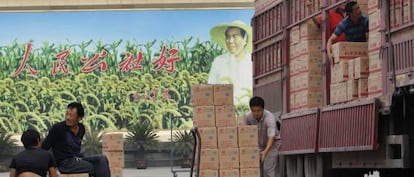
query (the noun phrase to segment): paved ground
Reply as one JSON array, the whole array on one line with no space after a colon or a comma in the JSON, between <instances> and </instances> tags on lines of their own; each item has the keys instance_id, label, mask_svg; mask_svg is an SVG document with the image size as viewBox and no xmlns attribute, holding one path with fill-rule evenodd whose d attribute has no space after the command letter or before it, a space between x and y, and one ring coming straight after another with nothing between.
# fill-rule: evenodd
<instances>
[{"instance_id":1,"label":"paved ground","mask_svg":"<svg viewBox=\"0 0 414 177\"><path fill-rule=\"evenodd\" d=\"M124 169L124 177L173 177L173 173L171 171L171 167L149 167L149 168L142 170L135 169L131 168ZM177 175L177 177L190 177L190 172L178 172ZM0 177L9 177L9 173L0 173ZM174 168L175 171L175 169L179 170L183 170L181 168L177 167L178 168ZM186 169L184 170L188 170L190 169Z\"/></svg>"}]
</instances>

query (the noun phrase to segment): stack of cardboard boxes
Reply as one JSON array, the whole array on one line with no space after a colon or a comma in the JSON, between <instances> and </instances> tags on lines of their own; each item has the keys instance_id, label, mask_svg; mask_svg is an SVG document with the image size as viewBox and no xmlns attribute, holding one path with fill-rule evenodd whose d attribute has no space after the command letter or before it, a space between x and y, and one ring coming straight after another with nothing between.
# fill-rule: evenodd
<instances>
[{"instance_id":1,"label":"stack of cardboard boxes","mask_svg":"<svg viewBox=\"0 0 414 177\"><path fill-rule=\"evenodd\" d=\"M376 97L381 95L382 89L382 61L380 58L380 48L382 39L381 38L380 26L381 24L381 12L378 5L378 0L369 0L368 4L369 6L369 30L368 49L369 67L368 90L369 97ZM393 22L394 24L394 19L393 21L391 17L391 26Z\"/></svg>"},{"instance_id":2,"label":"stack of cardboard boxes","mask_svg":"<svg viewBox=\"0 0 414 177\"><path fill-rule=\"evenodd\" d=\"M322 55L320 51L322 43L321 38L321 32L313 22L311 19L301 24L292 28L290 32L290 74L290 107L292 111L295 111L320 106L323 104L322 81Z\"/></svg>"},{"instance_id":3,"label":"stack of cardboard boxes","mask_svg":"<svg viewBox=\"0 0 414 177\"><path fill-rule=\"evenodd\" d=\"M338 42L332 46L332 54L334 59L334 63L331 69L330 103L337 103L355 100L355 99L364 98L368 96L368 79L368 70L369 62L367 56L367 47L368 47L366 42Z\"/></svg>"},{"instance_id":4,"label":"stack of cardboard boxes","mask_svg":"<svg viewBox=\"0 0 414 177\"><path fill-rule=\"evenodd\" d=\"M191 102L193 106L193 120L194 124L197 128L201 138L201 147L199 163L199 169L200 177L260 177L259 162L260 161L258 143L257 126L245 126L236 124L235 109L233 102L233 85L224 84L222 85L196 85L191 88Z\"/></svg>"},{"instance_id":5,"label":"stack of cardboard boxes","mask_svg":"<svg viewBox=\"0 0 414 177\"><path fill-rule=\"evenodd\" d=\"M112 177L123 177L124 159L124 144L123 139L124 141L123 134L121 133L108 133L110 132L106 133L102 136L102 149L103 155L107 156Z\"/></svg>"}]
</instances>

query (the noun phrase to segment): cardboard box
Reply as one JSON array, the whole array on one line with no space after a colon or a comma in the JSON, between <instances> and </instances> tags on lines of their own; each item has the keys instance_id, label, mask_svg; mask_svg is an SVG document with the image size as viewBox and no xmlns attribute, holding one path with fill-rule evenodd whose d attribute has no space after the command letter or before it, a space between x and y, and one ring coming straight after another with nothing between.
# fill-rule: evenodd
<instances>
[{"instance_id":1,"label":"cardboard box","mask_svg":"<svg viewBox=\"0 0 414 177\"><path fill-rule=\"evenodd\" d=\"M359 57L363 56L367 56L368 52L368 43L364 42L338 42L332 45L332 53L334 58L334 62L337 63L339 63L339 61L345 61L353 59Z\"/></svg>"},{"instance_id":2,"label":"cardboard box","mask_svg":"<svg viewBox=\"0 0 414 177\"><path fill-rule=\"evenodd\" d=\"M347 82L340 82L342 83L338 83L332 84L330 86L330 102L331 104L343 102L347 101Z\"/></svg>"},{"instance_id":3,"label":"cardboard box","mask_svg":"<svg viewBox=\"0 0 414 177\"><path fill-rule=\"evenodd\" d=\"M295 93L290 93L289 105L290 109L297 107L296 106L295 97L296 97ZM292 89L292 88L293 87L289 88Z\"/></svg>"},{"instance_id":4,"label":"cardboard box","mask_svg":"<svg viewBox=\"0 0 414 177\"><path fill-rule=\"evenodd\" d=\"M302 55L297 61L298 69L301 72L307 72L313 74L322 74L322 58L319 56L306 55Z\"/></svg>"},{"instance_id":5,"label":"cardboard box","mask_svg":"<svg viewBox=\"0 0 414 177\"><path fill-rule=\"evenodd\" d=\"M379 7L378 4L379 0L368 0L368 13L370 14L379 9L377 8ZM371 21L371 18L370 19Z\"/></svg>"},{"instance_id":6,"label":"cardboard box","mask_svg":"<svg viewBox=\"0 0 414 177\"><path fill-rule=\"evenodd\" d=\"M219 165L220 169L238 169L239 167L239 149L237 148L222 148L224 149L219 149Z\"/></svg>"},{"instance_id":7,"label":"cardboard box","mask_svg":"<svg viewBox=\"0 0 414 177\"><path fill-rule=\"evenodd\" d=\"M361 57L354 59L355 69L354 73L355 79L366 78L368 78L369 74L369 61L368 57Z\"/></svg>"},{"instance_id":8,"label":"cardboard box","mask_svg":"<svg viewBox=\"0 0 414 177\"><path fill-rule=\"evenodd\" d=\"M348 80L352 80L355 79L355 59L351 60L350 60L346 63L348 63ZM333 72L335 72L334 70Z\"/></svg>"},{"instance_id":9,"label":"cardboard box","mask_svg":"<svg viewBox=\"0 0 414 177\"><path fill-rule=\"evenodd\" d=\"M218 149L201 149L200 154L200 159L199 170L218 170L219 168L219 156Z\"/></svg>"},{"instance_id":10,"label":"cardboard box","mask_svg":"<svg viewBox=\"0 0 414 177\"><path fill-rule=\"evenodd\" d=\"M191 88L191 96L190 100L192 105L195 106L212 106L214 103L213 85L201 84L197 84L199 85L193 85Z\"/></svg>"},{"instance_id":11,"label":"cardboard box","mask_svg":"<svg viewBox=\"0 0 414 177\"><path fill-rule=\"evenodd\" d=\"M122 133L106 132L108 133L104 133L102 137L102 150L105 151L123 151L124 149L124 142L123 133Z\"/></svg>"},{"instance_id":12,"label":"cardboard box","mask_svg":"<svg viewBox=\"0 0 414 177\"><path fill-rule=\"evenodd\" d=\"M331 82L332 84L337 83L343 82L348 80L349 76L348 72L349 70L348 62L344 61L341 61L333 66L333 68L331 68Z\"/></svg>"},{"instance_id":13,"label":"cardboard box","mask_svg":"<svg viewBox=\"0 0 414 177\"><path fill-rule=\"evenodd\" d=\"M220 175L218 176L223 177L240 177L239 169L220 169Z\"/></svg>"},{"instance_id":14,"label":"cardboard box","mask_svg":"<svg viewBox=\"0 0 414 177\"><path fill-rule=\"evenodd\" d=\"M374 51L379 51L381 46L381 33L379 32L371 32L369 33L368 46L368 52L371 53L376 52Z\"/></svg>"},{"instance_id":15,"label":"cardboard box","mask_svg":"<svg viewBox=\"0 0 414 177\"><path fill-rule=\"evenodd\" d=\"M358 97L360 98L364 98L368 97L368 79L359 79L358 82Z\"/></svg>"},{"instance_id":16,"label":"cardboard box","mask_svg":"<svg viewBox=\"0 0 414 177\"><path fill-rule=\"evenodd\" d=\"M238 126L238 145L240 148L245 147L250 147L257 148L258 146L258 129L257 125L247 125L243 126Z\"/></svg>"},{"instance_id":17,"label":"cardboard box","mask_svg":"<svg viewBox=\"0 0 414 177\"><path fill-rule=\"evenodd\" d=\"M110 168L111 177L123 177L123 168Z\"/></svg>"},{"instance_id":18,"label":"cardboard box","mask_svg":"<svg viewBox=\"0 0 414 177\"><path fill-rule=\"evenodd\" d=\"M298 77L297 84L294 88L291 88L291 92L299 92L304 90L308 90L313 91L318 90L322 87L322 83L323 79L322 80L322 75L318 74L311 74L307 72L303 72L296 77Z\"/></svg>"},{"instance_id":19,"label":"cardboard box","mask_svg":"<svg viewBox=\"0 0 414 177\"><path fill-rule=\"evenodd\" d=\"M200 170L199 175L199 177L219 177L219 173L218 170Z\"/></svg>"},{"instance_id":20,"label":"cardboard box","mask_svg":"<svg viewBox=\"0 0 414 177\"><path fill-rule=\"evenodd\" d=\"M322 33L319 29L315 24L312 19L310 19L300 24L300 39L301 41L306 40L321 40L322 38Z\"/></svg>"},{"instance_id":21,"label":"cardboard box","mask_svg":"<svg viewBox=\"0 0 414 177\"><path fill-rule=\"evenodd\" d=\"M241 168L240 171L240 177L260 177L260 168Z\"/></svg>"},{"instance_id":22,"label":"cardboard box","mask_svg":"<svg viewBox=\"0 0 414 177\"><path fill-rule=\"evenodd\" d=\"M300 82L300 78L301 78L299 74L301 73L294 75L291 75L290 78L290 85L289 85L291 92L293 89L293 91L298 89Z\"/></svg>"},{"instance_id":23,"label":"cardboard box","mask_svg":"<svg viewBox=\"0 0 414 177\"><path fill-rule=\"evenodd\" d=\"M290 60L294 60L300 57L301 53L300 49L301 45L298 43L293 45L292 44L289 48L290 54Z\"/></svg>"},{"instance_id":24,"label":"cardboard box","mask_svg":"<svg viewBox=\"0 0 414 177\"><path fill-rule=\"evenodd\" d=\"M347 81L347 101L350 101L358 99L358 80L351 80Z\"/></svg>"},{"instance_id":25,"label":"cardboard box","mask_svg":"<svg viewBox=\"0 0 414 177\"><path fill-rule=\"evenodd\" d=\"M307 90L304 90L296 93L295 101L296 106L295 109L306 108L311 108L321 106L323 103L323 96L322 89L314 91Z\"/></svg>"},{"instance_id":26,"label":"cardboard box","mask_svg":"<svg viewBox=\"0 0 414 177\"><path fill-rule=\"evenodd\" d=\"M245 148L240 148L240 167L241 169L246 168L259 168L260 166L260 151L258 147L254 148L249 147Z\"/></svg>"},{"instance_id":27,"label":"cardboard box","mask_svg":"<svg viewBox=\"0 0 414 177\"><path fill-rule=\"evenodd\" d=\"M232 127L236 126L235 109L235 107L231 105L227 105L229 106L217 106L215 107L216 119L216 127Z\"/></svg>"},{"instance_id":28,"label":"cardboard box","mask_svg":"<svg viewBox=\"0 0 414 177\"><path fill-rule=\"evenodd\" d=\"M215 127L205 127L203 128L198 128L198 131L200 135L201 141L201 148L204 149L216 149L217 147L217 131Z\"/></svg>"},{"instance_id":29,"label":"cardboard box","mask_svg":"<svg viewBox=\"0 0 414 177\"><path fill-rule=\"evenodd\" d=\"M59 174L59 177L89 177L89 174L87 173L80 173L76 174Z\"/></svg>"},{"instance_id":30,"label":"cardboard box","mask_svg":"<svg viewBox=\"0 0 414 177\"><path fill-rule=\"evenodd\" d=\"M322 56L321 49L322 44L322 40L302 40L304 41L300 41L299 46L299 50L301 54L301 55L305 55L316 56L321 57Z\"/></svg>"},{"instance_id":31,"label":"cardboard box","mask_svg":"<svg viewBox=\"0 0 414 177\"><path fill-rule=\"evenodd\" d=\"M237 127L219 127L217 128L218 138L218 148L238 148L238 133Z\"/></svg>"},{"instance_id":32,"label":"cardboard box","mask_svg":"<svg viewBox=\"0 0 414 177\"><path fill-rule=\"evenodd\" d=\"M296 58L298 59L290 60L290 66L289 64L290 69L289 70L290 74L289 75L291 76L299 74L301 72L300 69L301 65L300 60L300 58Z\"/></svg>"},{"instance_id":33,"label":"cardboard box","mask_svg":"<svg viewBox=\"0 0 414 177\"><path fill-rule=\"evenodd\" d=\"M410 0L403 0L403 23L405 24L409 23L410 19L410 17L414 16L412 11L414 11L414 8L410 13L410 8L412 9L414 3Z\"/></svg>"},{"instance_id":34,"label":"cardboard box","mask_svg":"<svg viewBox=\"0 0 414 177\"><path fill-rule=\"evenodd\" d=\"M214 105L233 105L233 91L234 93L233 85L231 84L215 84L214 87Z\"/></svg>"},{"instance_id":35,"label":"cardboard box","mask_svg":"<svg viewBox=\"0 0 414 177\"><path fill-rule=\"evenodd\" d=\"M199 128L206 127L215 127L215 107L213 106L195 106L193 109L193 122L194 126Z\"/></svg>"},{"instance_id":36,"label":"cardboard box","mask_svg":"<svg viewBox=\"0 0 414 177\"><path fill-rule=\"evenodd\" d=\"M299 43L300 39L300 30L299 26L295 26L291 28L290 35L290 43L291 45Z\"/></svg>"},{"instance_id":37,"label":"cardboard box","mask_svg":"<svg viewBox=\"0 0 414 177\"><path fill-rule=\"evenodd\" d=\"M378 32L380 28L381 22L380 10L374 10L373 12L369 14L369 30L370 34L372 32Z\"/></svg>"},{"instance_id":38,"label":"cardboard box","mask_svg":"<svg viewBox=\"0 0 414 177\"><path fill-rule=\"evenodd\" d=\"M110 168L123 168L124 166L125 157L124 156L124 151L103 151L102 154L106 156L108 160Z\"/></svg>"},{"instance_id":39,"label":"cardboard box","mask_svg":"<svg viewBox=\"0 0 414 177\"><path fill-rule=\"evenodd\" d=\"M369 71L370 73L375 72L381 71L382 67L382 60L380 60L379 55L380 54L373 54L375 55L370 55L369 58Z\"/></svg>"},{"instance_id":40,"label":"cardboard box","mask_svg":"<svg viewBox=\"0 0 414 177\"><path fill-rule=\"evenodd\" d=\"M370 75L368 79L368 96L371 97L376 97L381 95L382 93L382 72L372 72L374 73L370 73Z\"/></svg>"},{"instance_id":41,"label":"cardboard box","mask_svg":"<svg viewBox=\"0 0 414 177\"><path fill-rule=\"evenodd\" d=\"M246 116L244 115L240 115L242 116L239 116L235 119L237 119L237 126L242 126L246 125Z\"/></svg>"},{"instance_id":42,"label":"cardboard box","mask_svg":"<svg viewBox=\"0 0 414 177\"><path fill-rule=\"evenodd\" d=\"M363 15L364 14L368 14L368 5L366 4L359 4L360 9Z\"/></svg>"}]
</instances>

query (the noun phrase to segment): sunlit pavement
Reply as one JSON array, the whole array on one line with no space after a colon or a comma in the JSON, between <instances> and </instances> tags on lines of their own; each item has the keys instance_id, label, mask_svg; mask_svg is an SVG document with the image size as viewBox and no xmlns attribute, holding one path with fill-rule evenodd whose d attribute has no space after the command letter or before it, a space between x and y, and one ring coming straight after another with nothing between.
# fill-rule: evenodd
<instances>
[{"instance_id":1,"label":"sunlit pavement","mask_svg":"<svg viewBox=\"0 0 414 177\"><path fill-rule=\"evenodd\" d=\"M122 176L127 177L174 177L172 172L171 171L171 167L149 167L149 168L141 170L131 168L127 168L123 170L124 175ZM190 172L179 172L175 174L177 174L177 177L188 177L190 176ZM9 173L0 173L0 177L9 177ZM181 168L177 167L173 169L182 170ZM190 169L186 169L184 170L188 170Z\"/></svg>"}]
</instances>

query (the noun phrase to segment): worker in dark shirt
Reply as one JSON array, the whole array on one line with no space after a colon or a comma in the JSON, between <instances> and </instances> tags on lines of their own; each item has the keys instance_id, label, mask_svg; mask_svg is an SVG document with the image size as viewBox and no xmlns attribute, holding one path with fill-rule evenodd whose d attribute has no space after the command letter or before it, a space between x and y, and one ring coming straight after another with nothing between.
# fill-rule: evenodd
<instances>
[{"instance_id":1,"label":"worker in dark shirt","mask_svg":"<svg viewBox=\"0 0 414 177\"><path fill-rule=\"evenodd\" d=\"M56 177L58 176L56 168L56 162L51 153L40 148L40 134L35 130L29 129L22 134L21 139L24 146L25 150L16 155L12 160L10 166L9 165L10 171L10 177L23 177L21 176L30 177L45 177L49 171L49 177Z\"/></svg>"},{"instance_id":2,"label":"worker in dark shirt","mask_svg":"<svg viewBox=\"0 0 414 177\"><path fill-rule=\"evenodd\" d=\"M366 42L368 38L369 26L369 20L367 16L363 15L359 6L356 1L350 1L352 2L348 2L345 6L345 11L347 15L339 24L336 28L334 32L329 39L327 43L327 50L328 56L330 59L331 64L333 64L333 62L332 49L331 49L333 41L339 37L342 33L345 33L346 41L351 42Z\"/></svg>"},{"instance_id":3,"label":"worker in dark shirt","mask_svg":"<svg viewBox=\"0 0 414 177\"><path fill-rule=\"evenodd\" d=\"M330 35L334 32L336 28L343 19L346 14L345 11L345 4L341 4L335 9L329 10L328 16L329 22L329 30L330 30L328 35ZM323 19L322 15L320 15L313 18L313 22L316 24L319 29L324 20ZM346 41L345 34L343 33L333 41L333 44L337 42L339 42Z\"/></svg>"},{"instance_id":4,"label":"worker in dark shirt","mask_svg":"<svg viewBox=\"0 0 414 177\"><path fill-rule=\"evenodd\" d=\"M50 130L46 138L42 144L42 148L48 150L51 148L56 159L59 171L64 174L67 173L86 173L92 174L96 177L110 177L110 172L107 157L100 155L85 157L81 154L81 142L85 133L85 129L84 125L80 122L84 116L84 110L83 106L79 103L74 102L68 105L65 117L65 121L55 124Z\"/></svg>"}]
</instances>

